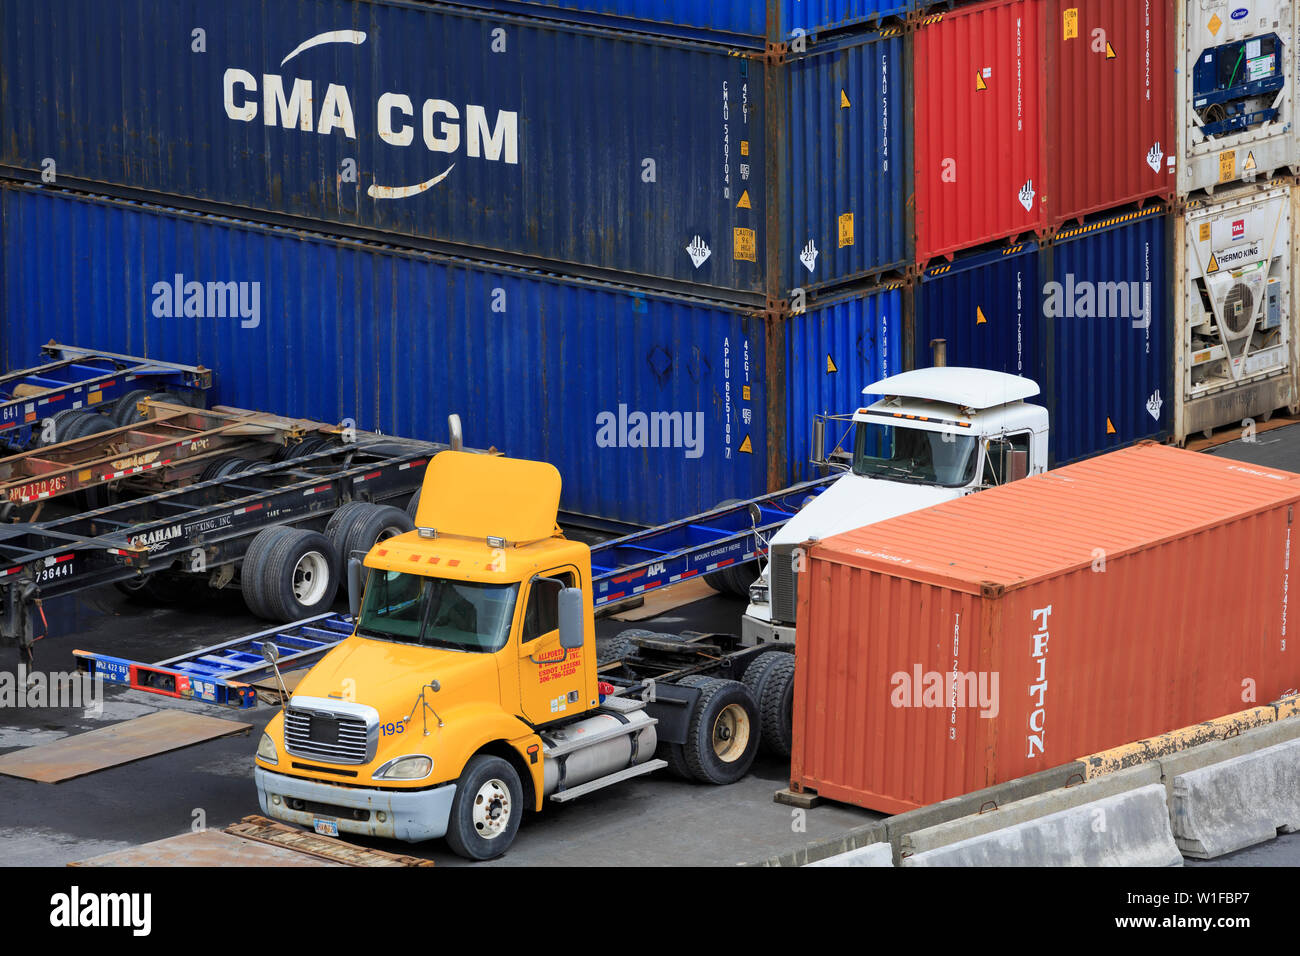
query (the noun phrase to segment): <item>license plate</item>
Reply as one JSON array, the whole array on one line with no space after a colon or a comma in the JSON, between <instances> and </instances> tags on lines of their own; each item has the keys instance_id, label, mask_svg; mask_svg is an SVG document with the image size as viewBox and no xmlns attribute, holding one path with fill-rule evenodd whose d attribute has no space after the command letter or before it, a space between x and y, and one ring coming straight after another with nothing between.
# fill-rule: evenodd
<instances>
[{"instance_id":1,"label":"license plate","mask_svg":"<svg viewBox=\"0 0 1300 956\"><path fill-rule=\"evenodd\" d=\"M322 819L314 819L314 831L318 834L335 837L339 836L338 824L336 820Z\"/></svg>"}]
</instances>

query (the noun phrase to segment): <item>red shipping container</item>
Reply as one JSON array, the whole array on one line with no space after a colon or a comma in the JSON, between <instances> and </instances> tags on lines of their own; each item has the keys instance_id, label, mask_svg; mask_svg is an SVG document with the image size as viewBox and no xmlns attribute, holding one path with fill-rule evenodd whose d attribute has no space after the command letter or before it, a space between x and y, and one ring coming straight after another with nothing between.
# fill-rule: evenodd
<instances>
[{"instance_id":1,"label":"red shipping container","mask_svg":"<svg viewBox=\"0 0 1300 956\"><path fill-rule=\"evenodd\" d=\"M1045 235L1060 224L1145 199L1172 197L1175 185L1174 169L1167 164L1174 136L1174 0L990 0L924 19L915 33L915 123L917 260L922 263L1003 238L1029 234Z\"/></svg>"},{"instance_id":2,"label":"red shipping container","mask_svg":"<svg viewBox=\"0 0 1300 956\"><path fill-rule=\"evenodd\" d=\"M1147 443L811 544L806 570L800 575L791 788L889 813L901 812L1077 760L1092 753L1269 702L1300 686L1300 650L1287 635L1290 554L1300 475Z\"/></svg>"},{"instance_id":3,"label":"red shipping container","mask_svg":"<svg viewBox=\"0 0 1300 956\"><path fill-rule=\"evenodd\" d=\"M1049 228L1100 211L1151 198L1172 199L1176 188L1174 105L1176 41L1174 0L1051 0L1048 16L1048 79L1049 89L1048 140L1049 174L1045 201Z\"/></svg>"}]
</instances>

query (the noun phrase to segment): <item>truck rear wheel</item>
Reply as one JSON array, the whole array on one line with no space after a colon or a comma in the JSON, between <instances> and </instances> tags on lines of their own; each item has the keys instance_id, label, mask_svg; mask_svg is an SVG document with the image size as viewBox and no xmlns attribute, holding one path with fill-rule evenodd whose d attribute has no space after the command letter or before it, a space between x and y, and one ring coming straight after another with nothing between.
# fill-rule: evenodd
<instances>
[{"instance_id":1,"label":"truck rear wheel","mask_svg":"<svg viewBox=\"0 0 1300 956\"><path fill-rule=\"evenodd\" d=\"M476 861L490 860L507 852L515 837L524 808L521 782L513 766L502 758L481 753L471 759L457 782L457 789L452 803L446 836L447 845L459 856Z\"/></svg>"},{"instance_id":2,"label":"truck rear wheel","mask_svg":"<svg viewBox=\"0 0 1300 956\"><path fill-rule=\"evenodd\" d=\"M259 532L248 549L240 572L246 605L257 616L286 623L323 613L332 605L338 586L338 561L328 540L320 533L278 525Z\"/></svg>"},{"instance_id":3,"label":"truck rear wheel","mask_svg":"<svg viewBox=\"0 0 1300 956\"><path fill-rule=\"evenodd\" d=\"M793 701L795 674L795 656L787 652L776 652L769 655L777 658L763 682L762 695L758 702L761 715L761 733L764 750L778 757L788 757L792 754L793 732Z\"/></svg>"},{"instance_id":4,"label":"truck rear wheel","mask_svg":"<svg viewBox=\"0 0 1300 956\"><path fill-rule=\"evenodd\" d=\"M701 782L716 785L731 784L743 778L750 768L756 755L759 743L759 710L749 692L741 682L714 678L704 678L695 684L700 690L700 696L690 718L686 742L682 747L685 762L692 776Z\"/></svg>"}]
</instances>

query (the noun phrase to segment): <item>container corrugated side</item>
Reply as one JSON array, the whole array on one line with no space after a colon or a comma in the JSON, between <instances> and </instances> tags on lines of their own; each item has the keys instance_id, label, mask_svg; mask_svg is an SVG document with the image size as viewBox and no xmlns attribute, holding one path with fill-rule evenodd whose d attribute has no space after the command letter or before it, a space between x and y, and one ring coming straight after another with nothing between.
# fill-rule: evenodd
<instances>
[{"instance_id":1,"label":"container corrugated side","mask_svg":"<svg viewBox=\"0 0 1300 956\"><path fill-rule=\"evenodd\" d=\"M766 491L766 403L764 330L761 319L697 300L677 299L239 222L28 187L3 188L3 363L8 368L29 366L49 339L120 352L205 364L216 372L212 402L330 421L352 418L361 428L445 441L448 413L463 417L466 444L552 462L562 470L565 509L639 524L663 522ZM684 447L643 447L652 435L633 415L674 414L680 427L654 430ZM214 283L234 283L249 307L240 314Z\"/></svg>"},{"instance_id":2,"label":"container corrugated side","mask_svg":"<svg viewBox=\"0 0 1300 956\"><path fill-rule=\"evenodd\" d=\"M904 303L907 290L899 283L887 287L846 296L822 304L785 321L786 349L786 430L789 464L786 483L790 484L818 477L811 463L813 447L813 420L820 415L850 415L865 403L863 391L868 385L903 371ZM846 436L847 424L827 424L822 454L829 454L838 443L851 451L852 439Z\"/></svg>"},{"instance_id":3,"label":"container corrugated side","mask_svg":"<svg viewBox=\"0 0 1300 956\"><path fill-rule=\"evenodd\" d=\"M1049 191L1046 206L1052 227L1089 214L1153 197L1172 198L1176 185L1174 112L1171 104L1176 82L1174 63L1174 0L1053 0L1043 8L1047 17L1049 97L1048 127Z\"/></svg>"},{"instance_id":4,"label":"container corrugated side","mask_svg":"<svg viewBox=\"0 0 1300 956\"><path fill-rule=\"evenodd\" d=\"M950 263L932 266L923 273L915 291L914 367L923 368L933 364L933 342L938 339L946 340L948 365L988 369L1031 378L1046 390L1039 267L1039 249L1035 242L959 257Z\"/></svg>"},{"instance_id":5,"label":"container corrugated side","mask_svg":"<svg viewBox=\"0 0 1300 956\"><path fill-rule=\"evenodd\" d=\"M1045 288L1042 313L1047 322L1047 405L1052 418L1051 465L1063 464L1144 439L1162 439L1169 433L1174 397L1172 344L1173 314L1170 242L1171 217L1159 206L1102 219L1060 232L1045 253L1049 261L1041 272L1050 282Z\"/></svg>"},{"instance_id":6,"label":"container corrugated side","mask_svg":"<svg viewBox=\"0 0 1300 956\"><path fill-rule=\"evenodd\" d=\"M898 813L1076 760L1085 755L1235 712L1254 701L1272 701L1300 684L1300 647L1286 637L1286 594L1294 507L1300 500L1300 476L1147 443L827 539L811 547L800 590L791 787L888 813Z\"/></svg>"},{"instance_id":7,"label":"container corrugated side","mask_svg":"<svg viewBox=\"0 0 1300 956\"><path fill-rule=\"evenodd\" d=\"M722 0L546 0L456 0L461 4L503 11L515 11L609 25L621 29L728 42L762 48L766 41L781 42L797 37L876 24L882 19L904 16L916 6L914 0Z\"/></svg>"},{"instance_id":8,"label":"container corrugated side","mask_svg":"<svg viewBox=\"0 0 1300 956\"><path fill-rule=\"evenodd\" d=\"M897 29L837 39L781 62L723 47L465 9L372 0L168 0L54 0L0 6L0 163L24 178L136 198L421 248L766 307L798 286L810 291L901 268L911 259L911 162L907 119L910 46Z\"/></svg>"},{"instance_id":9,"label":"container corrugated side","mask_svg":"<svg viewBox=\"0 0 1300 956\"><path fill-rule=\"evenodd\" d=\"M1046 225L1046 86L1043 25L1047 0L990 0L924 19L914 33L917 260L922 263L997 239L1042 230Z\"/></svg>"}]
</instances>

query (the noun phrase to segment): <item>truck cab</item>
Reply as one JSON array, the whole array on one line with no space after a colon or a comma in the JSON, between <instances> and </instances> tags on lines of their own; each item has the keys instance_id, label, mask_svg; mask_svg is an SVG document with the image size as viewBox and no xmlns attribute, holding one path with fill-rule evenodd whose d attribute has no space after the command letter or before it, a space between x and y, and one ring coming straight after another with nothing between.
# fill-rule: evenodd
<instances>
[{"instance_id":1,"label":"truck cab","mask_svg":"<svg viewBox=\"0 0 1300 956\"><path fill-rule=\"evenodd\" d=\"M867 386L862 394L884 397L851 415L851 451L842 476L793 516L768 542L768 561L750 589L750 600L741 626L745 644L794 643L797 584L804 544L1047 470L1049 429L1047 409L1024 401L1040 393L1038 385L1029 379L989 370L943 366L902 373Z\"/></svg>"},{"instance_id":2,"label":"truck cab","mask_svg":"<svg viewBox=\"0 0 1300 956\"><path fill-rule=\"evenodd\" d=\"M513 841L521 815L666 766L708 783L730 783L747 773L760 741L759 696L789 697L792 668L757 667L748 686L739 679L756 655L736 638L644 634L618 640L619 654L597 659L589 547L563 537L556 523L561 484L559 472L549 464L447 450L430 460L420 494L415 530L380 540L348 569L354 630L303 677L260 741L254 776L263 813L331 835L345 832L417 842L443 837L456 854L478 861L501 855ZM788 712L775 731L789 737Z\"/></svg>"}]
</instances>

